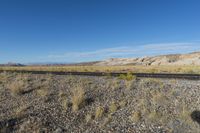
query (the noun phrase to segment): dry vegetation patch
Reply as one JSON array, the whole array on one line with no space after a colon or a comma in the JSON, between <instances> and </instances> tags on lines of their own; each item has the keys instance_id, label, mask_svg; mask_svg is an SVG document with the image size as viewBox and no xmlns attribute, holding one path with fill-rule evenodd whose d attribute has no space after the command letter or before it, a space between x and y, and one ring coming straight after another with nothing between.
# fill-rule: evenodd
<instances>
[{"instance_id":1,"label":"dry vegetation patch","mask_svg":"<svg viewBox=\"0 0 200 133\"><path fill-rule=\"evenodd\" d=\"M109 112L112 113L113 113L119 109L119 105L117 103L113 102L112 102L109 107Z\"/></svg>"},{"instance_id":2,"label":"dry vegetation patch","mask_svg":"<svg viewBox=\"0 0 200 133\"><path fill-rule=\"evenodd\" d=\"M105 111L104 107L100 106L99 105L96 109L95 116L96 119L100 118L104 115Z\"/></svg>"},{"instance_id":3,"label":"dry vegetation patch","mask_svg":"<svg viewBox=\"0 0 200 133\"><path fill-rule=\"evenodd\" d=\"M142 116L141 112L137 111L134 111L130 117L131 120L136 123L142 119Z\"/></svg>"},{"instance_id":4,"label":"dry vegetation patch","mask_svg":"<svg viewBox=\"0 0 200 133\"><path fill-rule=\"evenodd\" d=\"M200 74L200 66L188 65L181 65L177 66L173 65L168 66L163 65L155 66L147 66L139 65L135 66L133 65L115 66L95 66L89 65L91 66L34 66L16 67L0 67L0 70L4 71L7 70L18 70L37 71L46 71L65 72L104 72L108 73L108 74L112 72L125 72L130 73L128 72L143 73L185 73L196 74ZM126 74L128 75L121 75L120 77L123 79L129 79L135 78L130 75Z\"/></svg>"},{"instance_id":5,"label":"dry vegetation patch","mask_svg":"<svg viewBox=\"0 0 200 133\"><path fill-rule=\"evenodd\" d=\"M12 83L7 84L7 86L10 90L13 95L20 95L24 93L25 91L26 86L27 88L27 82L22 80L15 80L11 82Z\"/></svg>"},{"instance_id":6,"label":"dry vegetation patch","mask_svg":"<svg viewBox=\"0 0 200 133\"><path fill-rule=\"evenodd\" d=\"M83 88L79 86L77 87L73 90L72 99L72 110L75 112L79 110L85 103L86 98L85 97L85 92Z\"/></svg>"},{"instance_id":7,"label":"dry vegetation patch","mask_svg":"<svg viewBox=\"0 0 200 133\"><path fill-rule=\"evenodd\" d=\"M67 95L62 91L60 91L58 97L59 97L59 101L61 105L65 112L67 110L69 105L69 101Z\"/></svg>"}]
</instances>

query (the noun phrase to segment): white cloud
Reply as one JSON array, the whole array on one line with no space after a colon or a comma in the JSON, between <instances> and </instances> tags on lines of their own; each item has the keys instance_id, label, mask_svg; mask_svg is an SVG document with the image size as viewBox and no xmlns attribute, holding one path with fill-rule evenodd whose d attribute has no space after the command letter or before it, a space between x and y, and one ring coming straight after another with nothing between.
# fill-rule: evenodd
<instances>
[{"instance_id":1,"label":"white cloud","mask_svg":"<svg viewBox=\"0 0 200 133\"><path fill-rule=\"evenodd\" d=\"M200 48L199 43L195 42L196 43L164 43L152 44L148 44L136 46L129 46L110 48L102 49L94 51L76 52L67 52L63 54L53 54L48 56L48 59L54 59L68 61L66 60L75 61L82 61L95 60L99 60L108 58L127 57L133 57L148 56L166 54L185 53L196 51L200 50Z\"/></svg>"},{"instance_id":2,"label":"white cloud","mask_svg":"<svg viewBox=\"0 0 200 133\"><path fill-rule=\"evenodd\" d=\"M122 55L128 53L126 52L131 53L137 51L133 49L131 49L128 47L118 47L116 48L110 48L93 51L81 52L68 52L64 54L58 55L50 55L47 57L52 58L59 58L74 57L86 57L101 56L119 55Z\"/></svg>"}]
</instances>

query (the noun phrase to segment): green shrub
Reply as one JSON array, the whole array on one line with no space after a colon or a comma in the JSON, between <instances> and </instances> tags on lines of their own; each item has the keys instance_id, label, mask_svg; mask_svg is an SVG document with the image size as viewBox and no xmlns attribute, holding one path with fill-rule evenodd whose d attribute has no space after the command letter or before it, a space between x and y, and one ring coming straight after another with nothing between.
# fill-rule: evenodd
<instances>
[{"instance_id":1,"label":"green shrub","mask_svg":"<svg viewBox=\"0 0 200 133\"><path fill-rule=\"evenodd\" d=\"M120 74L119 79L126 80L128 81L136 79L136 76L131 73L126 73L128 74Z\"/></svg>"}]
</instances>

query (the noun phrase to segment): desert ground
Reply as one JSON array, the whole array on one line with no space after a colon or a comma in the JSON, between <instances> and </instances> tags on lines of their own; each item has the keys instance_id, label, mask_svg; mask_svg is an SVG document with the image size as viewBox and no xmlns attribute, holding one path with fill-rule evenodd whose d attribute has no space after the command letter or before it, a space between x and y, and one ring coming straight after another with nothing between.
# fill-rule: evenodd
<instances>
[{"instance_id":1,"label":"desert ground","mask_svg":"<svg viewBox=\"0 0 200 133\"><path fill-rule=\"evenodd\" d=\"M106 77L87 76L53 75L49 74L43 75L35 74L25 74L2 72L0 75L0 133L47 133L51 132L56 133L136 133L196 133L200 132L200 88L200 80L170 79L155 79L151 78L123 77L124 78L105 76Z\"/></svg>"},{"instance_id":2,"label":"desert ground","mask_svg":"<svg viewBox=\"0 0 200 133\"><path fill-rule=\"evenodd\" d=\"M68 65L60 66L56 65L50 66L37 66L39 65L33 66L29 66L29 65L27 66L0 66L0 70L1 72L6 71L40 71L59 72L101 72L108 73L108 74L113 72L132 73L166 73L189 74L200 74L200 66L198 65L179 65L171 66L167 65L161 66L153 66L135 65L128 65L110 66L97 66L89 65L84 66L80 65Z\"/></svg>"}]
</instances>

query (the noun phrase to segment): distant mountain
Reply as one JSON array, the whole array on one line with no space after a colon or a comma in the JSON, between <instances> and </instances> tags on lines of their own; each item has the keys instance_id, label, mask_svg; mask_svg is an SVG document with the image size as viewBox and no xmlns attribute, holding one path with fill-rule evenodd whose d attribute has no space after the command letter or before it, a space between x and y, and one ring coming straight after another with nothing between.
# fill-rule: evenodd
<instances>
[{"instance_id":1,"label":"distant mountain","mask_svg":"<svg viewBox=\"0 0 200 133\"><path fill-rule=\"evenodd\" d=\"M15 63L10 62L6 64L0 64L0 66L26 66L24 64L16 63Z\"/></svg>"},{"instance_id":2,"label":"distant mountain","mask_svg":"<svg viewBox=\"0 0 200 133\"><path fill-rule=\"evenodd\" d=\"M200 65L200 52L193 52L195 53L183 54L179 54L163 55L150 57L134 58L113 58L109 59L93 64L94 65L101 66L112 65L110 66L121 65L138 65L151 66L168 65Z\"/></svg>"},{"instance_id":3,"label":"distant mountain","mask_svg":"<svg viewBox=\"0 0 200 133\"><path fill-rule=\"evenodd\" d=\"M31 66L85 66L90 65L88 66L93 65L98 63L101 61L96 61L92 62L87 62L73 63L58 63L48 62L44 62L40 63L42 62L38 63L29 63L26 65Z\"/></svg>"}]
</instances>

